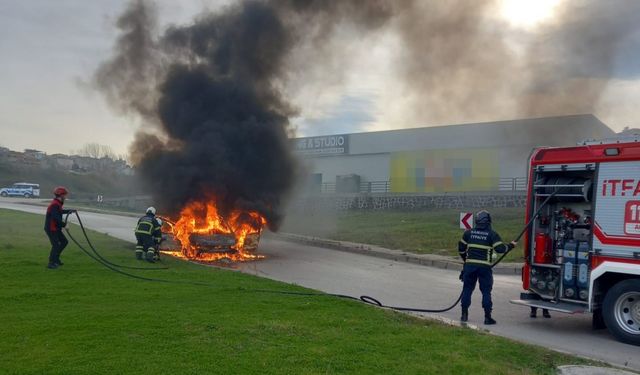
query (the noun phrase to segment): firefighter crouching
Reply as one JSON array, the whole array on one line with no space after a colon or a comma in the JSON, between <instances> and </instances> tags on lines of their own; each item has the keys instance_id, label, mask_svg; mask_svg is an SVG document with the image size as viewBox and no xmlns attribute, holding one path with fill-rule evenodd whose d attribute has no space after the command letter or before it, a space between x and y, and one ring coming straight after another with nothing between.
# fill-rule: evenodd
<instances>
[{"instance_id":1,"label":"firefighter crouching","mask_svg":"<svg viewBox=\"0 0 640 375\"><path fill-rule=\"evenodd\" d=\"M464 322L468 321L468 310L471 303L471 297L476 285L476 281L479 281L480 290L482 294L482 305L485 314L484 325L496 324L496 321L491 317L492 309L491 291L493 283L492 266L492 256L494 251L497 253L504 253L514 248L517 243L513 241L507 244L503 243L498 233L491 229L491 217L488 211L483 210L476 214L475 227L465 232L458 245L459 254L465 263L461 274L461 278L464 284L463 289L461 303L462 310L461 321Z\"/></svg>"},{"instance_id":2,"label":"firefighter crouching","mask_svg":"<svg viewBox=\"0 0 640 375\"><path fill-rule=\"evenodd\" d=\"M145 216L141 217L136 225L135 234L137 241L135 253L136 259L140 260L145 259L150 262L153 262L159 259L159 245L162 239L161 230L162 223L159 219L155 217L156 211L154 207L147 208Z\"/></svg>"}]
</instances>

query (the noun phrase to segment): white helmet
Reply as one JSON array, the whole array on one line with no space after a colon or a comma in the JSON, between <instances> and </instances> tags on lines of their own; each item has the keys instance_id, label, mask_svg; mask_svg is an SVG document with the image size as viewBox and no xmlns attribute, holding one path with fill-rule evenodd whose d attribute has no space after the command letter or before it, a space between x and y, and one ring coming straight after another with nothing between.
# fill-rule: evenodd
<instances>
[{"instance_id":1,"label":"white helmet","mask_svg":"<svg viewBox=\"0 0 640 375\"><path fill-rule=\"evenodd\" d=\"M147 208L146 213L150 213L150 214L154 215L156 214L156 210L155 207L152 206Z\"/></svg>"}]
</instances>

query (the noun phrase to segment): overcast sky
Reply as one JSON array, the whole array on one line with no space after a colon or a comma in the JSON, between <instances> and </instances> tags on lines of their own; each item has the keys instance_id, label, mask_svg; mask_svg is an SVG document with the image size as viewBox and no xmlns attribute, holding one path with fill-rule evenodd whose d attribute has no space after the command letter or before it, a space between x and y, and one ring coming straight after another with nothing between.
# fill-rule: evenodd
<instances>
[{"instance_id":1,"label":"overcast sky","mask_svg":"<svg viewBox=\"0 0 640 375\"><path fill-rule=\"evenodd\" d=\"M117 35L115 21L125 8L127 0L0 0L0 145L16 150L35 148L50 153L68 153L81 148L83 144L95 142L111 146L116 153L126 153L128 144L132 141L135 129L140 125L137 119L118 116L109 109L101 95L91 87L90 83L94 72L100 63L108 58ZM195 0L185 1L168 1L160 2L160 20L164 23L185 23L206 6L216 8L216 2Z\"/></svg>"},{"instance_id":2,"label":"overcast sky","mask_svg":"<svg viewBox=\"0 0 640 375\"><path fill-rule=\"evenodd\" d=\"M114 23L126 6L126 0L0 0L0 145L15 150L34 148L50 153L70 153L81 148L83 144L94 142L110 146L118 154L125 154L137 128L142 125L137 118L119 116L108 107L103 98L90 84L92 76L99 64L109 58L118 33ZM481 115L457 116L452 112L451 117L417 115L415 97L408 93L392 72L398 53L398 36L390 33L377 33L363 39L339 43L352 57L338 80L323 76L324 71L308 66L306 80L290 83L287 89L291 101L299 108L300 116L291 120L297 127L299 136L342 133L469 122L513 119L518 115L514 110L498 110ZM614 68L619 73L607 78L592 112L616 131L626 126L636 127L640 112L637 47L632 43L615 50ZM545 27L545 19L553 19L553 10L561 0L531 0L535 3L549 3L547 14L541 13L533 19L535 9L509 9L516 0L498 0L502 8L494 17L502 17L502 27L511 36L507 39L516 54L530 37ZM161 25L188 23L197 14L206 9L216 12L226 1L186 0L181 1L159 0L159 18ZM515 85L520 77L511 77ZM629 33L638 37L637 29ZM600 77L587 77L590 81ZM563 114L556 111L550 115Z\"/></svg>"}]
</instances>

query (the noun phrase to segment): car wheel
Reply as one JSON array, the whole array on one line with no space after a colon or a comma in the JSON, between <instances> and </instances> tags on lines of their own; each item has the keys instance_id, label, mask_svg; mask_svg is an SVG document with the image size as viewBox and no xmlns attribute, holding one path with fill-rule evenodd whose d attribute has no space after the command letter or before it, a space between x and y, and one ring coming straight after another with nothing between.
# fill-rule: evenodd
<instances>
[{"instance_id":1,"label":"car wheel","mask_svg":"<svg viewBox=\"0 0 640 375\"><path fill-rule=\"evenodd\" d=\"M26 198L30 198L31 196L31 194L27 193L25 193L24 196Z\"/></svg>"},{"instance_id":2,"label":"car wheel","mask_svg":"<svg viewBox=\"0 0 640 375\"><path fill-rule=\"evenodd\" d=\"M8 193L3 191L3 192L0 193L0 196L5 197L9 196L8 195Z\"/></svg>"},{"instance_id":3,"label":"car wheel","mask_svg":"<svg viewBox=\"0 0 640 375\"><path fill-rule=\"evenodd\" d=\"M626 343L640 346L640 279L628 279L615 284L606 294L603 305L603 316L607 327L612 334L619 340Z\"/></svg>"}]
</instances>

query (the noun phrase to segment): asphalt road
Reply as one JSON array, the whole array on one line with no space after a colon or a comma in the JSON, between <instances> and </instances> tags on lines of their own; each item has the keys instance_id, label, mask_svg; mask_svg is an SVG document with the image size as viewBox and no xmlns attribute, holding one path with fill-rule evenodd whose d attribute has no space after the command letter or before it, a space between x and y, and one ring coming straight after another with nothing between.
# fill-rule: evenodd
<instances>
[{"instance_id":1,"label":"asphalt road","mask_svg":"<svg viewBox=\"0 0 640 375\"><path fill-rule=\"evenodd\" d=\"M433 309L449 306L459 295L461 287L457 272L371 257L357 254L281 241L271 235L266 235L261 241L258 252L267 256L264 260L238 265L238 269L243 272L303 286L326 292L358 296L369 295L388 305ZM520 276L494 275L494 317L499 323L494 326L484 326L479 290L475 291L470 312L469 326L523 342L531 343L557 350L603 361L633 370L640 370L640 348L618 342L605 330L592 331L591 326L591 315L569 315L552 312L552 319L529 318L527 308L508 303L510 299L518 298L521 289ZM133 229L136 219L131 217L81 212L81 216L86 227L106 233L114 237L134 242ZM0 198L0 207L42 214L46 210L42 207L19 204L17 199ZM438 314L422 314L446 321L457 322L461 310L457 307L451 311Z\"/></svg>"}]
</instances>

